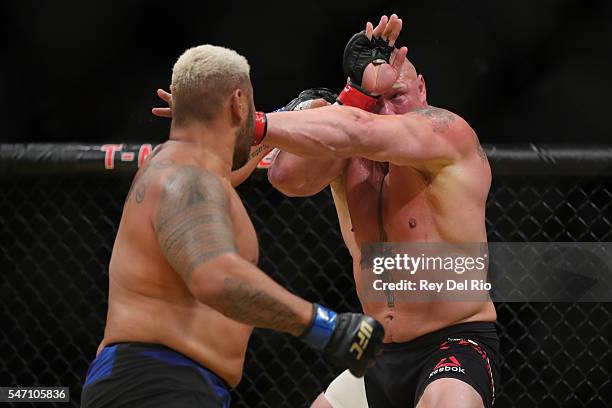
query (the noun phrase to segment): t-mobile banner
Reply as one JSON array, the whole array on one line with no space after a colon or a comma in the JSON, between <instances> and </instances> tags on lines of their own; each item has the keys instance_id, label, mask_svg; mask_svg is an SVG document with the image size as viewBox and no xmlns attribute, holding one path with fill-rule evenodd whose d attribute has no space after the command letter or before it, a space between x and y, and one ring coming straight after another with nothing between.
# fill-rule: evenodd
<instances>
[{"instance_id":1,"label":"t-mobile banner","mask_svg":"<svg viewBox=\"0 0 612 408\"><path fill-rule=\"evenodd\" d=\"M388 302L391 298L395 304L403 302L444 301L485 301L490 299L497 302L612 302L612 243L603 242L581 243L521 243L495 242L489 243L450 244L446 243L371 243L362 245L361 269L358 274L358 287L361 300L367 302Z\"/></svg>"}]
</instances>

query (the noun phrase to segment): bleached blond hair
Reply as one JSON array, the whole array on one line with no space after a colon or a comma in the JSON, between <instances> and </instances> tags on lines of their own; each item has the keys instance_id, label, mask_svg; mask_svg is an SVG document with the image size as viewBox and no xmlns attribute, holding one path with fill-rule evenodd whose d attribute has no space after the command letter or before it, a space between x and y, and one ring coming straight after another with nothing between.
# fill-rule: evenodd
<instances>
[{"instance_id":1,"label":"bleached blond hair","mask_svg":"<svg viewBox=\"0 0 612 408\"><path fill-rule=\"evenodd\" d=\"M246 58L235 51L227 48L206 44L188 49L181 55L173 66L171 87L173 96L173 119L177 122L196 120L205 122L213 119L227 101L230 94L238 88L243 88L250 82L249 75L250 68Z\"/></svg>"}]
</instances>

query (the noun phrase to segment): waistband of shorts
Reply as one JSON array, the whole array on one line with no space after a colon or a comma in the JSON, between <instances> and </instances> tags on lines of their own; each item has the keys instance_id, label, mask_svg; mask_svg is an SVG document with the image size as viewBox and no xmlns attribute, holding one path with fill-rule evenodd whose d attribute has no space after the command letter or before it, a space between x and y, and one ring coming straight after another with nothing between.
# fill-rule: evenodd
<instances>
[{"instance_id":1,"label":"waistband of shorts","mask_svg":"<svg viewBox=\"0 0 612 408\"><path fill-rule=\"evenodd\" d=\"M153 358L172 365L189 366L198 370L203 376L209 380L216 386L231 390L231 388L223 378L204 366L181 353L171 348L160 344L137 342L118 342L107 344L103 349L112 348L117 348L117 350L134 352L146 357Z\"/></svg>"},{"instance_id":2,"label":"waistband of shorts","mask_svg":"<svg viewBox=\"0 0 612 408\"><path fill-rule=\"evenodd\" d=\"M498 339L498 335L494 322L475 321L477 322L467 322L445 327L435 331L425 334L407 342L395 343L383 343L383 350L407 350L416 349L434 344L438 344L441 339L452 337L475 337L479 339L488 338L494 341Z\"/></svg>"}]
</instances>

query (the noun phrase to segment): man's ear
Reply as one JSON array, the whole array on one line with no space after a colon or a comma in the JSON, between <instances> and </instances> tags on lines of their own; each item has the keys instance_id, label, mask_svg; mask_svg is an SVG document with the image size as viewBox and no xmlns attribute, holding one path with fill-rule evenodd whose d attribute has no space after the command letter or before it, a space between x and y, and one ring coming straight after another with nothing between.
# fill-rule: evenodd
<instances>
[{"instance_id":1,"label":"man's ear","mask_svg":"<svg viewBox=\"0 0 612 408\"><path fill-rule=\"evenodd\" d=\"M236 126L242 123L245 119L247 112L247 110L243 102L244 96L244 91L238 88L232 94L230 98L230 107L231 123Z\"/></svg>"},{"instance_id":2,"label":"man's ear","mask_svg":"<svg viewBox=\"0 0 612 408\"><path fill-rule=\"evenodd\" d=\"M425 80L423 76L424 75L419 74L417 78L418 79L418 83L419 101L424 104L427 100L427 94Z\"/></svg>"}]
</instances>

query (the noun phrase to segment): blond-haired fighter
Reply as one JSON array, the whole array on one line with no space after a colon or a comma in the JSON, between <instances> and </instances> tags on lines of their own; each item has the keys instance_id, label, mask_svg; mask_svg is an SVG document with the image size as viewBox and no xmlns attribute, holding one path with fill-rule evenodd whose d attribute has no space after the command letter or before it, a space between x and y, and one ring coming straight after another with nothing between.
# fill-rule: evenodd
<instances>
[{"instance_id":1,"label":"blond-haired fighter","mask_svg":"<svg viewBox=\"0 0 612 408\"><path fill-rule=\"evenodd\" d=\"M464 119L449 111L428 105L424 79L405 58L406 49L391 49L401 27L401 20L393 16L389 20L384 16L375 30L368 22L365 33L354 36L344 52L344 68L351 81L339 99L359 107L329 106L298 112L268 114L268 133L263 142L281 149L268 172L270 180L275 187L291 196L312 195L331 185L344 240L352 256L356 286L364 311L384 323L386 334L382 356L361 381L343 373L317 402L314 407L354 408L447 407L489 407L493 405L499 372L499 341L494 325L496 313L491 301L457 302L439 301L399 302L390 298L385 302L373 302L365 296L361 266L362 246L369 242L448 243L486 243L485 206L491 180L490 167L474 131Z\"/></svg>"},{"instance_id":2,"label":"blond-haired fighter","mask_svg":"<svg viewBox=\"0 0 612 408\"><path fill-rule=\"evenodd\" d=\"M157 148L137 174L126 200L110 263L108 313L104 336L86 377L82 397L82 407L229 407L229 388L240 382L248 339L254 326L269 328L298 336L338 364L360 375L371 365L384 335L382 327L372 318L359 314L339 314L289 293L257 268L258 244L253 226L237 194L230 184L230 171L246 163L253 136L261 138L264 132L262 116L256 116L247 60L235 52L221 47L205 45L187 50L174 65L172 76L173 106L169 141Z\"/></svg>"}]
</instances>

